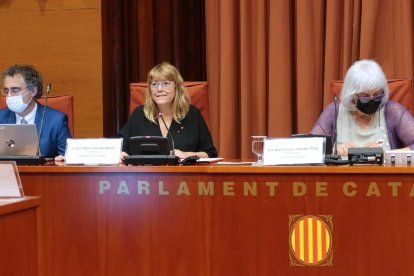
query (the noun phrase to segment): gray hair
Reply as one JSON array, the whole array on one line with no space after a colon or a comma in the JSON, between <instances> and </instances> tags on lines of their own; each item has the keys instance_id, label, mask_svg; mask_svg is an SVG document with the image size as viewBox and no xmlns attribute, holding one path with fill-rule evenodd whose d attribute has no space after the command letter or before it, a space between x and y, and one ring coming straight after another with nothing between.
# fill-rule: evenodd
<instances>
[{"instance_id":1,"label":"gray hair","mask_svg":"<svg viewBox=\"0 0 414 276\"><path fill-rule=\"evenodd\" d=\"M362 92L375 91L384 91L384 96L382 100L381 105L382 106L388 101L389 95L389 91L386 78L384 73L382 69L378 63L372 60L365 59L365 60L356 61L348 70L345 77L343 86L341 92L341 102L348 110L352 111L356 111L356 106L353 100L354 99L354 95Z\"/></svg>"},{"instance_id":2,"label":"gray hair","mask_svg":"<svg viewBox=\"0 0 414 276\"><path fill-rule=\"evenodd\" d=\"M37 93L35 97L35 98L39 98L42 96L43 92L43 80L41 75L33 66L29 65L19 64L15 64L6 69L2 74L2 82L4 83L6 77L10 76L11 77L18 75L22 76L28 89L30 90L35 87L37 87Z\"/></svg>"}]
</instances>

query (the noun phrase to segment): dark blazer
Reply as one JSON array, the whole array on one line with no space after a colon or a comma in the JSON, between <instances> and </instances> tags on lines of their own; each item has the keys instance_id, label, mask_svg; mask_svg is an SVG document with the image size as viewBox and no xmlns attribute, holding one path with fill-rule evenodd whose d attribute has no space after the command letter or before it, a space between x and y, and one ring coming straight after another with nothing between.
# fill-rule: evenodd
<instances>
[{"instance_id":1,"label":"dark blazer","mask_svg":"<svg viewBox=\"0 0 414 276\"><path fill-rule=\"evenodd\" d=\"M68 126L68 118L66 114L53 108L47 107L38 103L35 119L38 135L40 134L40 129L42 114L45 107L45 110L43 128L40 139L40 149L41 155L48 158L57 156L58 155L65 155L66 143L67 138L72 138ZM16 124L16 114L7 108L3 109L0 109L0 124Z\"/></svg>"}]
</instances>

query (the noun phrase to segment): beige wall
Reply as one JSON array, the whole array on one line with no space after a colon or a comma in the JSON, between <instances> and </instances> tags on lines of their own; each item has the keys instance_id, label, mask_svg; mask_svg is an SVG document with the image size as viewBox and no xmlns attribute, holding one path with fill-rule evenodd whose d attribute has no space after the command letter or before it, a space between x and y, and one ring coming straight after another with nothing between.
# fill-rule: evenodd
<instances>
[{"instance_id":1,"label":"beige wall","mask_svg":"<svg viewBox=\"0 0 414 276\"><path fill-rule=\"evenodd\" d=\"M9 65L15 63L24 63L33 64L43 74L44 82L52 83L51 95L74 95L74 105L75 137L102 137L102 53L101 30L101 0L0 0L0 70L4 70Z\"/></svg>"}]
</instances>

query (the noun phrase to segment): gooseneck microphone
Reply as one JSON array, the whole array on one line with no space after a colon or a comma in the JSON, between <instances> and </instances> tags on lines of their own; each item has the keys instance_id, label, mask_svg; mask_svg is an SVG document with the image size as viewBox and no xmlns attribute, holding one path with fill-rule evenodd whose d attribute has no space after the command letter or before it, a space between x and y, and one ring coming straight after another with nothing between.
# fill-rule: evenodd
<instances>
[{"instance_id":1,"label":"gooseneck microphone","mask_svg":"<svg viewBox=\"0 0 414 276\"><path fill-rule=\"evenodd\" d=\"M174 140L172 134L170 132L169 128L166 123L163 117L163 113L160 112L158 115L159 119L160 117L162 121L167 130L167 134L170 136L172 144L172 148L171 151L173 156L175 156L175 149Z\"/></svg>"},{"instance_id":2,"label":"gooseneck microphone","mask_svg":"<svg viewBox=\"0 0 414 276\"><path fill-rule=\"evenodd\" d=\"M46 93L45 104L43 108L41 120L39 134L38 136L39 140L39 156L41 156L40 145L40 141L43 130L44 125L44 121L45 111L47 107L48 99L51 88L51 84L49 82L46 87Z\"/></svg>"},{"instance_id":3,"label":"gooseneck microphone","mask_svg":"<svg viewBox=\"0 0 414 276\"><path fill-rule=\"evenodd\" d=\"M338 108L337 103L338 105L338 98L336 95L333 97L334 105L334 123L332 127L333 129L333 136L332 138L334 143L333 152L331 155L326 155L325 162L325 164L336 165L354 164L353 163L353 162L349 160L342 160L341 156L338 155L337 146L337 124Z\"/></svg>"},{"instance_id":4,"label":"gooseneck microphone","mask_svg":"<svg viewBox=\"0 0 414 276\"><path fill-rule=\"evenodd\" d=\"M338 99L337 95L334 95L333 99L334 101L334 123L333 127L334 149L333 156L338 159L340 159L338 155L337 148L337 126L338 108Z\"/></svg>"}]
</instances>

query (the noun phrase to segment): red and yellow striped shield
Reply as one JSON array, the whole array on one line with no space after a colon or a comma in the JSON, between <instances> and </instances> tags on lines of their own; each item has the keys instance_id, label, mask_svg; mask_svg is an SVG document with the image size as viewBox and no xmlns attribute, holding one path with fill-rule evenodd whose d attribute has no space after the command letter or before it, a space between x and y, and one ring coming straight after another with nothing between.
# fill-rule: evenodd
<instances>
[{"instance_id":1,"label":"red and yellow striped shield","mask_svg":"<svg viewBox=\"0 0 414 276\"><path fill-rule=\"evenodd\" d=\"M289 239L290 247L291 265L302 265L309 266L332 265L332 216L320 216L308 215L306 216L290 216L290 234Z\"/></svg>"}]
</instances>

